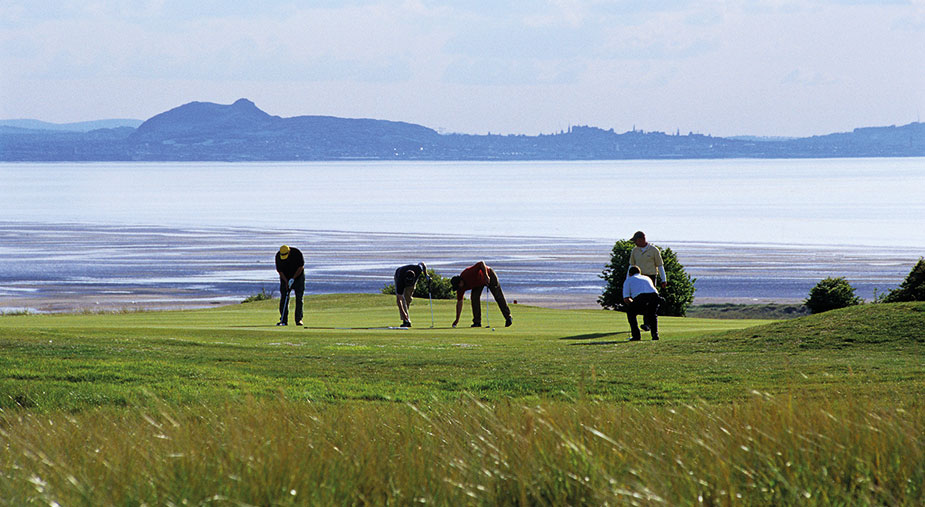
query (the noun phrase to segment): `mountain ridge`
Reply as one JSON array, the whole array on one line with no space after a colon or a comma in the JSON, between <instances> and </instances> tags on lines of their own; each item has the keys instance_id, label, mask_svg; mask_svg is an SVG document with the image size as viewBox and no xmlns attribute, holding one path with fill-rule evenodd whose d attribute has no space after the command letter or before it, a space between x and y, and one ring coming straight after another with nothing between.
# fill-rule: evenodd
<instances>
[{"instance_id":1,"label":"mountain ridge","mask_svg":"<svg viewBox=\"0 0 925 507\"><path fill-rule=\"evenodd\" d=\"M229 105L193 101L153 116L134 128L123 126L85 131L60 131L28 129L0 122L0 161L222 161L371 159L376 160L588 160L708 158L809 158L925 156L925 124L916 122L901 126L857 128L847 132L800 138L715 137L691 132L685 135L638 131L621 133L590 126L576 126L558 134L522 135L442 134L426 126L397 121L326 116L279 117L263 112L252 101L242 98Z\"/></svg>"}]
</instances>

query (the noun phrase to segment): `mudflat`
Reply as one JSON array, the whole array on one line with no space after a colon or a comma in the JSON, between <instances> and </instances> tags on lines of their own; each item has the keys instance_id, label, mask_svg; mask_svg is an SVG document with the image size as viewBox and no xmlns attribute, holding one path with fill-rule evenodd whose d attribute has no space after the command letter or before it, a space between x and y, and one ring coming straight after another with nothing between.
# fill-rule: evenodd
<instances>
[{"instance_id":1,"label":"mudflat","mask_svg":"<svg viewBox=\"0 0 925 507\"><path fill-rule=\"evenodd\" d=\"M331 293L376 293L391 280L396 266L423 261L446 277L482 259L498 271L506 296L513 303L559 308L599 308L596 301L604 285L599 276L609 258L613 241L548 237L447 235L367 232L262 230L250 228L180 228L145 226L115 226L0 222L0 311L56 312L89 310L193 308L235 303L261 291L279 295L273 257L282 243L300 248L306 257L307 296ZM734 303L799 302L812 286L826 276L846 276L864 298L871 298L874 288L881 292L897 287L921 253L911 248L874 249L848 246L729 244L685 242L659 242L660 246L672 248L696 283L696 303Z\"/></svg>"}]
</instances>

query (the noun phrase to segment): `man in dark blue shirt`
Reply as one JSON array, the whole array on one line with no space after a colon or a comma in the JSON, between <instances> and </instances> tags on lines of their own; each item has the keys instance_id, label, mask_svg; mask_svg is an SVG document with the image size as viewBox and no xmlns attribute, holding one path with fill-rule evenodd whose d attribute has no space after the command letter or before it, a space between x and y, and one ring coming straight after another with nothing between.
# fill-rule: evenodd
<instances>
[{"instance_id":1,"label":"man in dark blue shirt","mask_svg":"<svg viewBox=\"0 0 925 507\"><path fill-rule=\"evenodd\" d=\"M290 291L295 291L296 299L295 317L296 325L303 326L303 298L305 287L304 260L302 253L299 249L283 245L280 249L275 258L276 269L279 274L281 299L279 308L280 314L280 320L276 325L281 326L288 326L288 304Z\"/></svg>"}]
</instances>

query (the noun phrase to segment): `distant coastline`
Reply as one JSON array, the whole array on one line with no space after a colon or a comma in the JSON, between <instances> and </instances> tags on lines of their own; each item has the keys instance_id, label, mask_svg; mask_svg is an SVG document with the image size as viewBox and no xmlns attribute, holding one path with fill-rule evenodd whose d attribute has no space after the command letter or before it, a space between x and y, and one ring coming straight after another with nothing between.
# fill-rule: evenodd
<instances>
[{"instance_id":1,"label":"distant coastline","mask_svg":"<svg viewBox=\"0 0 925 507\"><path fill-rule=\"evenodd\" d=\"M737 136L724 138L690 132L686 134L636 131L620 133L591 126L574 126L565 131L540 136L443 134L425 126L393 121L316 116L282 117L269 115L245 98L228 105L195 101L167 111L138 124L137 120L105 120L66 125L55 125L32 120L8 120L0 123L0 161L12 162L123 161L284 161L385 160L480 161L598 160L767 158L925 157L925 124L917 122L899 126L857 128L850 132L800 138Z\"/></svg>"}]
</instances>

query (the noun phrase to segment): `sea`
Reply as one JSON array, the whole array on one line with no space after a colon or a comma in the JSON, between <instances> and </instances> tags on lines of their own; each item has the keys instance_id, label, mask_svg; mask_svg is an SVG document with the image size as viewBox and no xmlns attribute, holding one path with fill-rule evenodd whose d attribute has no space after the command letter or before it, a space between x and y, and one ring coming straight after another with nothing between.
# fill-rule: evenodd
<instances>
[{"instance_id":1,"label":"sea","mask_svg":"<svg viewBox=\"0 0 925 507\"><path fill-rule=\"evenodd\" d=\"M233 303L257 292L277 290L273 256L281 243L301 248L306 258L308 295L339 292L378 292L399 265L423 261L447 277L481 259L494 266L509 297L523 303L560 307L594 307L604 285L600 277L615 242L643 229L652 243L673 250L696 283L695 303L800 302L816 282L828 276L845 276L866 300L897 286L925 251L925 158L870 158L862 159L772 159L527 162L340 161L336 162L0 163L0 311L67 311L86 308L146 308L191 307Z\"/></svg>"}]
</instances>

